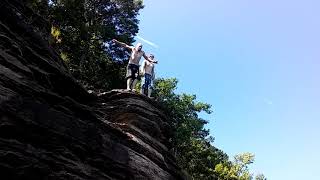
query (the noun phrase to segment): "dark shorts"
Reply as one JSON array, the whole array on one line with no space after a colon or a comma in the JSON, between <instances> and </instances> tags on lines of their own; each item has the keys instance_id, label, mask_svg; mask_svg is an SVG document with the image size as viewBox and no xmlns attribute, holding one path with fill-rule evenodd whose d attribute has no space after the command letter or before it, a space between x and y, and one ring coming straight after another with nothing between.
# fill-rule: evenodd
<instances>
[{"instance_id":1,"label":"dark shorts","mask_svg":"<svg viewBox=\"0 0 320 180\"><path fill-rule=\"evenodd\" d=\"M151 88L152 75L151 77L151 75L146 73L144 77L144 80L142 84L142 88L144 89L147 88L145 89Z\"/></svg>"},{"instance_id":2,"label":"dark shorts","mask_svg":"<svg viewBox=\"0 0 320 180\"><path fill-rule=\"evenodd\" d=\"M139 65L132 64L128 64L127 68L126 77L127 79L132 78L132 79L136 79L140 80L141 79L139 75Z\"/></svg>"}]
</instances>

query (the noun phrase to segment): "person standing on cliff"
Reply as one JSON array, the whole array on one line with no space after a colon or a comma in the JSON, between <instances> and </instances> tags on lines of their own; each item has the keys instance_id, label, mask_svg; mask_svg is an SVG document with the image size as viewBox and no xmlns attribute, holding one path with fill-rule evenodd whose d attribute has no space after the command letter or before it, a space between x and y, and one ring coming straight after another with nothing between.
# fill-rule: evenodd
<instances>
[{"instance_id":1,"label":"person standing on cliff","mask_svg":"<svg viewBox=\"0 0 320 180\"><path fill-rule=\"evenodd\" d=\"M152 82L155 78L155 74L154 69L156 63L157 65L158 61L154 61L154 56L155 55L151 54L150 53L149 58L153 60L153 61L143 61L141 69L142 69L142 73L144 74L144 79L142 83L141 90L141 94L143 94L149 97L149 98L151 97L152 89Z\"/></svg>"},{"instance_id":2,"label":"person standing on cliff","mask_svg":"<svg viewBox=\"0 0 320 180\"><path fill-rule=\"evenodd\" d=\"M120 45L125 48L131 51L131 56L130 54L129 62L127 68L126 76L127 82L127 90L132 91L136 91L135 88L137 81L140 80L139 71L139 63L141 59L142 55L147 61L151 62L156 63L156 61L154 61L148 57L146 55L144 51L142 51L142 44L140 43L136 44L136 46L135 47L131 46L128 45L115 39L113 39L112 42L113 42Z\"/></svg>"},{"instance_id":3,"label":"person standing on cliff","mask_svg":"<svg viewBox=\"0 0 320 180\"><path fill-rule=\"evenodd\" d=\"M143 61L141 69L142 69L142 73L144 74L144 80L142 81L141 94L143 94L151 98L152 89L152 82L155 78L155 70L154 72L155 65L159 61L155 61L154 60L154 55L150 53L149 58L154 61L152 61L146 61L148 60Z\"/></svg>"}]
</instances>

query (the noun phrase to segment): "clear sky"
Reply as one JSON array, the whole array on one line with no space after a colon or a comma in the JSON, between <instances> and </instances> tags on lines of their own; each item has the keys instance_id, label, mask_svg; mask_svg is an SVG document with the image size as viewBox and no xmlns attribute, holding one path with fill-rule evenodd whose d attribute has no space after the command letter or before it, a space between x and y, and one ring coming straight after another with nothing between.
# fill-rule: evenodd
<instances>
[{"instance_id":1,"label":"clear sky","mask_svg":"<svg viewBox=\"0 0 320 180\"><path fill-rule=\"evenodd\" d=\"M178 91L197 95L199 100L213 105L214 114L202 116L210 121L208 127L215 138L214 145L224 151L230 156L243 152L253 152L256 156L256 161L251 167L253 172L262 172L271 180L320 180L319 166L320 160L320 25L320 0L198 0L144 0L145 8L141 11L139 36L135 39L144 44L144 51L154 53L159 62L156 70L159 77L175 77L179 79Z\"/></svg>"}]
</instances>

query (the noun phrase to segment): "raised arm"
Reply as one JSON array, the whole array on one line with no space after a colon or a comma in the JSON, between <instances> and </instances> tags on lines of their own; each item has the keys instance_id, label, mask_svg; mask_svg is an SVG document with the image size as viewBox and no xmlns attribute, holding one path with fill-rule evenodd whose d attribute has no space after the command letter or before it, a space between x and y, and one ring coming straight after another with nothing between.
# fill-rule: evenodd
<instances>
[{"instance_id":1,"label":"raised arm","mask_svg":"<svg viewBox=\"0 0 320 180\"><path fill-rule=\"evenodd\" d=\"M150 58L144 53L143 52L143 57L147 60L153 63L156 63L157 65L157 61L154 60Z\"/></svg>"},{"instance_id":2,"label":"raised arm","mask_svg":"<svg viewBox=\"0 0 320 180\"><path fill-rule=\"evenodd\" d=\"M133 47L126 44L115 39L114 39L111 41L117 44L121 45L121 46L126 48L132 50Z\"/></svg>"}]
</instances>

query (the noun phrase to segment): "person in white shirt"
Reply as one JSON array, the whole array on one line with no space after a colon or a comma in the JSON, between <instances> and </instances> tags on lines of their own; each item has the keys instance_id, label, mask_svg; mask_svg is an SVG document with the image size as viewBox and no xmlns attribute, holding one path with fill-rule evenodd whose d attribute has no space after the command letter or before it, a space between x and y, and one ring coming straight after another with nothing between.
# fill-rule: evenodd
<instances>
[{"instance_id":1,"label":"person in white shirt","mask_svg":"<svg viewBox=\"0 0 320 180\"><path fill-rule=\"evenodd\" d=\"M155 78L155 64L157 64L157 61L154 60L154 55L152 54L150 54L149 57L152 61L147 60L143 61L141 69L142 69L142 73L144 74L144 80L142 81L141 94L143 94L149 97L149 98L151 97L152 89L152 82Z\"/></svg>"}]
</instances>

